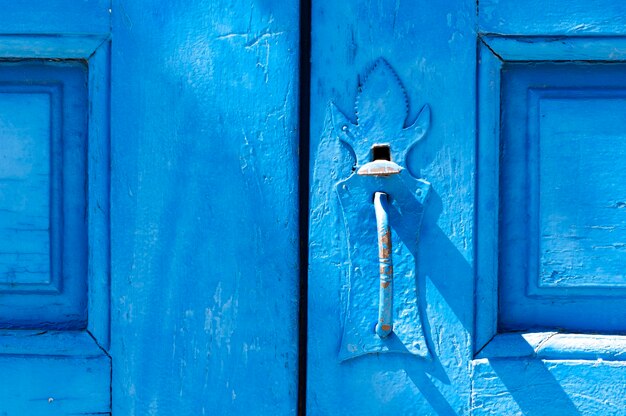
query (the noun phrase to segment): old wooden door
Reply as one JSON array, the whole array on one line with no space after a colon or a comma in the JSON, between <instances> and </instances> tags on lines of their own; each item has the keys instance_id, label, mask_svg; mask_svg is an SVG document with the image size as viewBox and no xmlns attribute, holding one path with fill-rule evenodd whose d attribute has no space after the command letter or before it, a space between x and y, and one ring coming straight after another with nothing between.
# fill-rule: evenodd
<instances>
[{"instance_id":1,"label":"old wooden door","mask_svg":"<svg viewBox=\"0 0 626 416\"><path fill-rule=\"evenodd\" d=\"M0 5L0 389L0 415L15 416L99 414L138 415L294 414L297 406L298 208L297 156L298 42L298 4L294 1L217 1L1 0Z\"/></svg>"},{"instance_id":2,"label":"old wooden door","mask_svg":"<svg viewBox=\"0 0 626 416\"><path fill-rule=\"evenodd\" d=\"M454 0L450 1L350 1L312 0L310 243L308 293L307 411L312 415L455 415L626 415L626 337L626 254L626 177L622 168L626 160L626 5L611 0L577 1Z\"/></svg>"},{"instance_id":3,"label":"old wooden door","mask_svg":"<svg viewBox=\"0 0 626 416\"><path fill-rule=\"evenodd\" d=\"M12 416L90 414L137 415L286 415L301 412L313 415L448 414L608 415L626 413L624 259L626 190L624 132L626 128L626 6L612 0L580 1L451 0L444 2L292 0L14 1L0 1L0 414ZM306 326L299 327L298 305L306 306Z\"/></svg>"}]
</instances>

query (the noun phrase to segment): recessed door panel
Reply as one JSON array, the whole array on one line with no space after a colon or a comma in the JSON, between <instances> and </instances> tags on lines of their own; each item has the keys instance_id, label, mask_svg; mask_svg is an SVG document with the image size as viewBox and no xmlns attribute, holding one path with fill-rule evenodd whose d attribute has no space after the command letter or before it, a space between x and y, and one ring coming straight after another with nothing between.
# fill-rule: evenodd
<instances>
[{"instance_id":1,"label":"recessed door panel","mask_svg":"<svg viewBox=\"0 0 626 416\"><path fill-rule=\"evenodd\" d=\"M502 330L550 329L561 328L576 331L626 331L625 301L626 227L626 176L620 167L626 162L626 76L626 66L621 64L549 63L511 63L502 68L502 117L500 171L500 216L499 325Z\"/></svg>"},{"instance_id":2,"label":"recessed door panel","mask_svg":"<svg viewBox=\"0 0 626 416\"><path fill-rule=\"evenodd\" d=\"M108 33L77 34L72 31L72 13L66 14L65 29L48 34L42 21L61 23L57 15L42 19L44 13L53 13L45 7L38 9L35 2L26 6L15 4L7 5L3 18L10 14L15 22L5 22L0 29L0 370L5 376L0 393L0 413L12 416L33 415L108 414L111 410L111 360L109 354L109 144L108 130L109 50ZM96 10L102 10L93 2L91 14L82 8L82 23L101 20ZM66 9L57 3L58 10Z\"/></svg>"},{"instance_id":3,"label":"recessed door panel","mask_svg":"<svg viewBox=\"0 0 626 416\"><path fill-rule=\"evenodd\" d=\"M47 92L27 91L20 92L4 91L0 93L0 137L2 137L0 174L1 180L0 209L3 214L0 220L0 240L5 248L0 254L0 272L2 283L10 290L19 286L38 284L47 285L51 280L51 258L50 235L54 232L50 226L51 198L50 186L51 148L59 146L51 138L51 96Z\"/></svg>"},{"instance_id":4,"label":"recessed door panel","mask_svg":"<svg viewBox=\"0 0 626 416\"><path fill-rule=\"evenodd\" d=\"M87 173L88 107L87 66L85 61L71 60L56 62L41 60L25 60L16 62L0 62L0 158L0 264L0 327L10 328L63 329L84 329L87 321L87 232L85 180Z\"/></svg>"},{"instance_id":5,"label":"recessed door panel","mask_svg":"<svg viewBox=\"0 0 626 416\"><path fill-rule=\"evenodd\" d=\"M596 386L623 386L626 305L623 242L626 237L626 218L623 212L626 177L620 168L626 161L626 73L623 30L610 15L624 15L624 5L571 1L562 10L536 14L531 20L528 13L539 5L530 3L480 1L480 23L478 73L478 147L476 217L476 291L475 358L472 362L473 414L619 414L624 407L622 389L600 389Z\"/></svg>"}]
</instances>

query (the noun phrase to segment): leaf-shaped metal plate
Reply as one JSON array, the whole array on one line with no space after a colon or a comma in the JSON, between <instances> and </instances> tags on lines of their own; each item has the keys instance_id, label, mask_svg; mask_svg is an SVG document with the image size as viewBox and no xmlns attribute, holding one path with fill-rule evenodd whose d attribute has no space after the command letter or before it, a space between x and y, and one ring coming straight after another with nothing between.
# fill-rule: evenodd
<instances>
[{"instance_id":1,"label":"leaf-shaped metal plate","mask_svg":"<svg viewBox=\"0 0 626 416\"><path fill-rule=\"evenodd\" d=\"M412 146L424 136L430 123L430 108L425 104L412 125L405 126L408 114L407 95L396 73L384 59L379 59L367 75L357 94L356 113L357 124L353 124L334 104L330 104L330 122L334 133L355 155L356 167L350 177L336 185L348 243L349 277L342 299L344 303L344 325L339 357L343 360L370 353L396 352L428 357L429 353L422 326L419 295L419 281L417 271L417 254L418 240L424 205L430 186L426 181L410 176L416 169L405 169L406 156ZM393 333L381 339L374 331L378 316L379 268L377 245L377 230L373 205L374 192L387 193L390 203L389 221L392 232L394 273L393 313ZM374 145L389 145L390 161L379 159L372 161L372 149Z\"/></svg>"},{"instance_id":2,"label":"leaf-shaped metal plate","mask_svg":"<svg viewBox=\"0 0 626 416\"><path fill-rule=\"evenodd\" d=\"M356 109L357 123L363 131L367 131L369 136L374 140L382 141L388 133L402 130L408 115L408 103L406 93L396 73L384 59L379 59L367 75L357 94L356 103Z\"/></svg>"},{"instance_id":3,"label":"leaf-shaped metal plate","mask_svg":"<svg viewBox=\"0 0 626 416\"><path fill-rule=\"evenodd\" d=\"M357 124L353 124L335 105L331 103L331 112L334 129L338 137L350 147L356 156L357 167L371 161L371 150L374 145L381 144L386 144L390 146L392 160L401 166L405 164L406 155L414 144L426 134L430 121L430 108L426 104L420 111L415 122L409 126L404 127L408 116L407 96L404 88L395 72L385 60L381 58L376 63L366 77L359 89L356 105L356 114ZM411 167L407 166L411 172L416 171Z\"/></svg>"}]
</instances>

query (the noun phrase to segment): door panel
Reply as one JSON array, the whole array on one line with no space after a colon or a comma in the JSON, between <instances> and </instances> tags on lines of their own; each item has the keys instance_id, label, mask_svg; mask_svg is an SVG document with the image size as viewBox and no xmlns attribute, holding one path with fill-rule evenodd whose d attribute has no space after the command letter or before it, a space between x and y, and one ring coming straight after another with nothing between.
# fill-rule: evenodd
<instances>
[{"instance_id":1,"label":"door panel","mask_svg":"<svg viewBox=\"0 0 626 416\"><path fill-rule=\"evenodd\" d=\"M0 221L1 260L0 269L3 298L0 307L1 325L6 328L21 328L80 329L85 327L87 316L86 224L83 220L86 198L84 190L87 134L87 66L78 61L53 62L40 60L25 60L17 62L5 62L0 69L0 110L3 116L2 176L3 180L1 205L2 217Z\"/></svg>"},{"instance_id":2,"label":"door panel","mask_svg":"<svg viewBox=\"0 0 626 416\"><path fill-rule=\"evenodd\" d=\"M283 415L295 413L297 404L298 216L297 161L298 139L298 7L295 1L117 1L113 2L112 107L112 300L113 414L208 415L226 414Z\"/></svg>"},{"instance_id":3,"label":"door panel","mask_svg":"<svg viewBox=\"0 0 626 416\"><path fill-rule=\"evenodd\" d=\"M31 2L27 5L11 2L3 5L0 33L0 239L0 365L4 381L0 390L0 413L8 415L49 415L91 413L106 414L110 413L111 363L109 352L109 226L108 82L109 62L108 9L104 3L91 2L90 7L77 6L79 14L59 12L72 7L68 2L59 2L53 10L47 2Z\"/></svg>"},{"instance_id":4,"label":"door panel","mask_svg":"<svg viewBox=\"0 0 626 416\"><path fill-rule=\"evenodd\" d=\"M4 378L0 388L0 414L12 416L90 414L136 415L294 414L297 406L298 218L298 3L257 1L137 2L98 0L60 1L2 2L0 17L0 370Z\"/></svg>"},{"instance_id":5,"label":"door panel","mask_svg":"<svg viewBox=\"0 0 626 416\"><path fill-rule=\"evenodd\" d=\"M459 1L445 5L358 1L339 5L321 0L313 2L313 26L311 116L311 195L307 407L310 414L622 414L624 406L623 225L624 179L620 169L626 125L624 120L624 6L607 0L558 2L481 1L479 5ZM399 186L406 169L415 180L429 181L428 197L416 204L424 216L407 222ZM427 103L432 114L427 132L404 158L405 134ZM377 82L381 61L388 63L394 82ZM407 328L424 337L427 353L409 335ZM378 325L392 318L389 335L377 331ZM387 195L389 205L380 204L380 191ZM381 156L380 147L387 147L389 155ZM399 81L403 92L393 89Z\"/></svg>"},{"instance_id":6,"label":"door panel","mask_svg":"<svg viewBox=\"0 0 626 416\"><path fill-rule=\"evenodd\" d=\"M622 227L621 199L626 189L619 168L626 129L624 118L624 27L618 24L626 9L619 3L569 1L566 8L553 3L523 5L512 2L481 2L478 78L479 135L478 140L477 252L476 355L472 365L472 407L474 414L622 414L624 406L623 357L624 353ZM544 11L530 16L528 5Z\"/></svg>"},{"instance_id":7,"label":"door panel","mask_svg":"<svg viewBox=\"0 0 626 416\"><path fill-rule=\"evenodd\" d=\"M439 414L467 414L469 406L471 345L473 300L473 231L475 120L475 3L470 1L424 2L383 2L361 1L341 2L314 0L312 18L311 141L311 200L308 329L307 408L310 415L344 414L365 415L391 414L414 415ZM379 302L379 266L373 192L387 190L391 204L389 213L394 267L393 306L394 332L384 340L375 333ZM391 160L406 169L397 176L361 182L355 170L372 160L372 145L390 145ZM403 210L403 201L408 201L405 184L421 180L431 184L425 201L413 197L414 210ZM425 106L431 109L427 118Z\"/></svg>"},{"instance_id":8,"label":"door panel","mask_svg":"<svg viewBox=\"0 0 626 416\"><path fill-rule=\"evenodd\" d=\"M625 101L626 67L619 64L559 63L514 63L503 65L502 72L500 187L500 245L499 326L502 331L537 329L549 327L571 331L622 332L626 329L624 312L625 300L623 266L626 260L621 248L625 233L626 215L621 208L626 190L626 177L615 167L624 162L624 136L626 132Z\"/></svg>"}]
</instances>

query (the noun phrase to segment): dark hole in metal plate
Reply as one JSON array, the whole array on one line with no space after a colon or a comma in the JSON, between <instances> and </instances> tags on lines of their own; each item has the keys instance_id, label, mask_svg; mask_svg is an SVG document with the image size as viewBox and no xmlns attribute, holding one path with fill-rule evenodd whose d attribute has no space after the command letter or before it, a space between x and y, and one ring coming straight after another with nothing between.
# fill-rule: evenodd
<instances>
[{"instance_id":1,"label":"dark hole in metal plate","mask_svg":"<svg viewBox=\"0 0 626 416\"><path fill-rule=\"evenodd\" d=\"M372 160L383 160L390 161L391 159L390 146L388 145L374 145L372 148Z\"/></svg>"}]
</instances>

